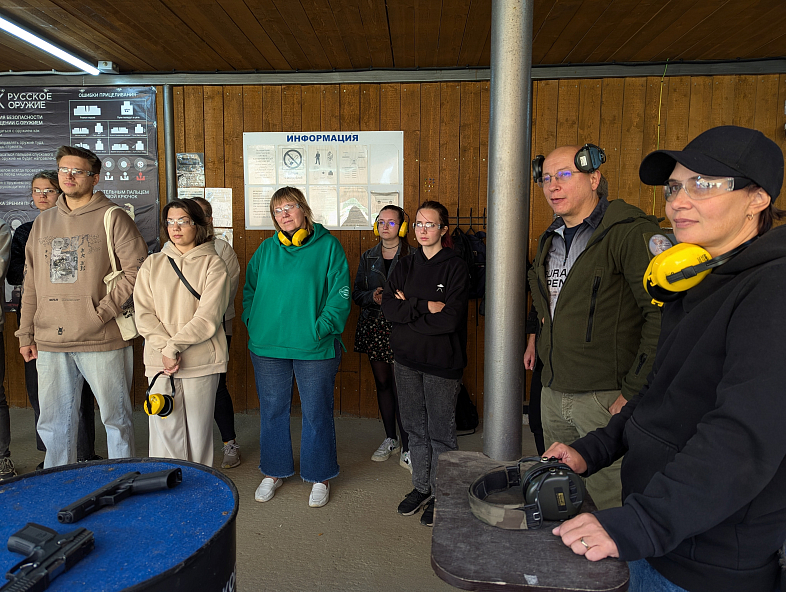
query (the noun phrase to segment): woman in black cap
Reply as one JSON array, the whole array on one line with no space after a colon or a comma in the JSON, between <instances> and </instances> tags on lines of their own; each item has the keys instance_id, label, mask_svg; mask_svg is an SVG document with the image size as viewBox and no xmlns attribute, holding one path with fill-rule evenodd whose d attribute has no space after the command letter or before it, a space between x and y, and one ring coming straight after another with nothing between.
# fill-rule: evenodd
<instances>
[{"instance_id":1,"label":"woman in black cap","mask_svg":"<svg viewBox=\"0 0 786 592\"><path fill-rule=\"evenodd\" d=\"M773 205L783 182L783 155L778 146L758 131L726 125L703 132L682 151L656 151L645 158L639 170L643 183L663 186L667 212L678 241L683 244L658 256L647 271L651 295L665 303L657 356L646 387L603 427L570 445L554 444L545 454L559 458L586 476L622 457L623 507L583 514L553 529L566 545L593 561L613 556L630 562L630 591L774 591L779 585L778 551L786 538L786 406L783 346L786 341L786 316L782 314L786 282L786 227L772 229L773 222L785 214ZM693 287L681 292L673 274L681 271ZM675 250L697 254L692 263L682 263ZM667 270L665 281L650 273L657 264Z\"/></svg>"}]
</instances>

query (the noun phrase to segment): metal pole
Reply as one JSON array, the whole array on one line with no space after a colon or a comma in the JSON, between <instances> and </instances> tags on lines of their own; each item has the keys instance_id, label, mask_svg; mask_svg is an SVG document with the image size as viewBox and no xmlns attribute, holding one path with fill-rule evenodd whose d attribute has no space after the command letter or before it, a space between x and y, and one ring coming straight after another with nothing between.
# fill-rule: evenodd
<instances>
[{"instance_id":1,"label":"metal pole","mask_svg":"<svg viewBox=\"0 0 786 592\"><path fill-rule=\"evenodd\" d=\"M176 158L175 153L174 120L174 111L171 85L167 84L163 86L164 94L163 93L164 106L164 141L165 163L166 191L166 201L169 202L177 198Z\"/></svg>"},{"instance_id":2,"label":"metal pole","mask_svg":"<svg viewBox=\"0 0 786 592\"><path fill-rule=\"evenodd\" d=\"M533 0L492 0L490 111L488 197L489 221L486 302L484 409L484 453L492 459L503 461L518 459L521 455L523 387L526 374L522 362L526 344L525 324L526 314L526 263L528 235L531 111L531 77Z\"/></svg>"}]
</instances>

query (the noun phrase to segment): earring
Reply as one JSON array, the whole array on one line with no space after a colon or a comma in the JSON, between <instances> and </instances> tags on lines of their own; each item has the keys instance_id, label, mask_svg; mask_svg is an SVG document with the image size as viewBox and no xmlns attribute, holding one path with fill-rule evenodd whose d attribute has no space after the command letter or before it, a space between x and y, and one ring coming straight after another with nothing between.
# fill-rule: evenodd
<instances>
[{"instance_id":1,"label":"earring","mask_svg":"<svg viewBox=\"0 0 786 592\"><path fill-rule=\"evenodd\" d=\"M750 222L753 218L753 215L750 213L749 212L746 216L746 217Z\"/></svg>"},{"instance_id":2,"label":"earring","mask_svg":"<svg viewBox=\"0 0 786 592\"><path fill-rule=\"evenodd\" d=\"M29 203L29 207L32 209L36 209L35 203L34 200L31 199Z\"/></svg>"}]
</instances>

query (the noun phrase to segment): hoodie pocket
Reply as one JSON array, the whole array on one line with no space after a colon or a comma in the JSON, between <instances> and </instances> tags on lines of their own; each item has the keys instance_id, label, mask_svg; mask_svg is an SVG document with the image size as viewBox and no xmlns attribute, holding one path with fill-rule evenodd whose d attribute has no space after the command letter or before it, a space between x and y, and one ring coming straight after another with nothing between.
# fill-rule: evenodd
<instances>
[{"instance_id":1,"label":"hoodie pocket","mask_svg":"<svg viewBox=\"0 0 786 592\"><path fill-rule=\"evenodd\" d=\"M43 296L38 299L37 309L34 318L35 341L43 343L60 344L83 342L100 342L106 340L106 328L97 313L90 296L86 295L69 295L67 296Z\"/></svg>"}]
</instances>

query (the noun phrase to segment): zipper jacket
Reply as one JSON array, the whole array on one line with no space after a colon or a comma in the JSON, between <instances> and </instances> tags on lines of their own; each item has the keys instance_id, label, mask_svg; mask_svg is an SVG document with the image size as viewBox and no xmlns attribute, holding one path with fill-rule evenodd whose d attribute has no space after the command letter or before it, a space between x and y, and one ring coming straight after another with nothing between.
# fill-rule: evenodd
<instances>
[{"instance_id":1,"label":"zipper jacket","mask_svg":"<svg viewBox=\"0 0 786 592\"><path fill-rule=\"evenodd\" d=\"M660 328L660 311L643 288L643 277L650 259L648 244L650 237L660 232L656 218L621 200L610 201L603 217L565 279L558 298L553 319L550 313L546 276L546 258L562 220L557 220L540 238L534 264L528 275L534 305L541 321L537 352L544 366L542 377L544 385L559 391L574 393L604 390L620 390L628 401L642 388L653 362Z\"/></svg>"},{"instance_id":2,"label":"zipper jacket","mask_svg":"<svg viewBox=\"0 0 786 592\"><path fill-rule=\"evenodd\" d=\"M374 302L373 295L377 288L384 288L385 284L398 263L401 251L401 242L399 245L393 258L390 263L388 274L385 274L385 265L382 255L382 241L362 254L355 279L352 295L353 301L365 311L380 311L382 307Z\"/></svg>"}]
</instances>

